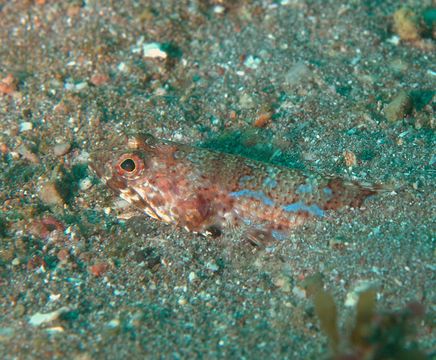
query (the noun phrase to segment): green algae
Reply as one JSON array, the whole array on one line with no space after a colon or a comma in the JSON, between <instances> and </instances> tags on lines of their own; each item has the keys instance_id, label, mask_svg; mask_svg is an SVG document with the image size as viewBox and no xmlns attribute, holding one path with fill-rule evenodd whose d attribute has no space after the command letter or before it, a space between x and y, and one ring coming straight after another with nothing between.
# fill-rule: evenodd
<instances>
[{"instance_id":1,"label":"green algae","mask_svg":"<svg viewBox=\"0 0 436 360\"><path fill-rule=\"evenodd\" d=\"M373 288L360 293L356 307L356 313L353 327L349 336L339 332L338 327L338 312L333 296L321 287L312 288L313 292L312 296L315 308L315 312L320 322L321 329L329 339L332 351L331 359L343 359L344 357L359 358L370 360L411 359L426 359L426 355L418 348L417 343L413 340L414 330L414 323L424 315L423 306L417 303L411 303L401 310L380 312L376 310L376 292Z\"/></svg>"}]
</instances>

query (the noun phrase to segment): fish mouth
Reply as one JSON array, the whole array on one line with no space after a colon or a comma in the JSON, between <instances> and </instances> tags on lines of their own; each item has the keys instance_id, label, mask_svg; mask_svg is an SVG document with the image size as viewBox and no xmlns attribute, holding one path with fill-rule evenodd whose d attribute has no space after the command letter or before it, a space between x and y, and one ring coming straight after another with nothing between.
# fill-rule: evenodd
<instances>
[{"instance_id":1,"label":"fish mouth","mask_svg":"<svg viewBox=\"0 0 436 360\"><path fill-rule=\"evenodd\" d=\"M105 166L109 160L109 156L101 156L101 152L100 154L92 154L89 159L88 166L97 176L98 177L102 179L107 177L107 171L105 171Z\"/></svg>"},{"instance_id":2,"label":"fish mouth","mask_svg":"<svg viewBox=\"0 0 436 360\"><path fill-rule=\"evenodd\" d=\"M119 191L115 186L111 185L111 181L113 178L113 172L111 164L114 156L113 152L106 149L101 149L93 152L90 156L88 164L89 169L104 183L108 185L112 190L118 193Z\"/></svg>"}]
</instances>

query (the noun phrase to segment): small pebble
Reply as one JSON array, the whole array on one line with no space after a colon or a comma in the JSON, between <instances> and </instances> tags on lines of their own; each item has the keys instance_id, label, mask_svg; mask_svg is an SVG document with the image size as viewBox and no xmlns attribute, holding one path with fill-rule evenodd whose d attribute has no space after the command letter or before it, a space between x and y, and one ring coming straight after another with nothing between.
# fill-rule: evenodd
<instances>
[{"instance_id":1,"label":"small pebble","mask_svg":"<svg viewBox=\"0 0 436 360\"><path fill-rule=\"evenodd\" d=\"M3 143L1 143L0 146L0 153L4 155L8 153L9 151L7 144Z\"/></svg>"},{"instance_id":2,"label":"small pebble","mask_svg":"<svg viewBox=\"0 0 436 360\"><path fill-rule=\"evenodd\" d=\"M113 319L107 323L107 327L112 328L116 328L120 326L120 320L118 319Z\"/></svg>"},{"instance_id":3,"label":"small pebble","mask_svg":"<svg viewBox=\"0 0 436 360\"><path fill-rule=\"evenodd\" d=\"M280 276L274 279L274 285L282 291L285 292L290 292L291 290L289 282L287 278L283 276Z\"/></svg>"},{"instance_id":4,"label":"small pebble","mask_svg":"<svg viewBox=\"0 0 436 360\"><path fill-rule=\"evenodd\" d=\"M411 99L409 95L406 91L402 91L396 95L390 103L386 105L384 109L384 113L389 122L394 122L403 119L405 116L409 115L412 109L413 104Z\"/></svg>"},{"instance_id":5,"label":"small pebble","mask_svg":"<svg viewBox=\"0 0 436 360\"><path fill-rule=\"evenodd\" d=\"M96 74L91 77L90 82L95 86L100 86L105 84L109 81L109 77L107 75L101 74Z\"/></svg>"},{"instance_id":6,"label":"small pebble","mask_svg":"<svg viewBox=\"0 0 436 360\"><path fill-rule=\"evenodd\" d=\"M84 150L74 158L74 162L77 163L85 163L89 162L90 154Z\"/></svg>"},{"instance_id":7,"label":"small pebble","mask_svg":"<svg viewBox=\"0 0 436 360\"><path fill-rule=\"evenodd\" d=\"M15 254L14 253L14 248L12 247L8 248L6 248L0 249L0 261L3 262L9 262L13 260Z\"/></svg>"},{"instance_id":8,"label":"small pebble","mask_svg":"<svg viewBox=\"0 0 436 360\"><path fill-rule=\"evenodd\" d=\"M252 97L251 97L247 94L245 93L241 95L239 99L239 104L242 109L249 109L254 107L255 105L255 103Z\"/></svg>"},{"instance_id":9,"label":"small pebble","mask_svg":"<svg viewBox=\"0 0 436 360\"><path fill-rule=\"evenodd\" d=\"M394 31L400 36L401 40L413 42L421 39L422 28L419 23L419 20L416 14L410 9L406 7L402 7L402 8L396 11L393 16L393 23Z\"/></svg>"},{"instance_id":10,"label":"small pebble","mask_svg":"<svg viewBox=\"0 0 436 360\"><path fill-rule=\"evenodd\" d=\"M15 79L11 73L1 80L0 81L0 94L7 95L12 94L15 90L16 92L16 83Z\"/></svg>"},{"instance_id":11,"label":"small pebble","mask_svg":"<svg viewBox=\"0 0 436 360\"><path fill-rule=\"evenodd\" d=\"M256 120L255 120L253 125L258 128L262 128L266 126L269 122L271 119L271 113L267 112L259 115Z\"/></svg>"},{"instance_id":12,"label":"small pebble","mask_svg":"<svg viewBox=\"0 0 436 360\"><path fill-rule=\"evenodd\" d=\"M99 264L92 265L89 269L91 274L97 277L99 277L101 276L108 271L109 267L110 266L106 263L97 263Z\"/></svg>"},{"instance_id":13,"label":"small pebble","mask_svg":"<svg viewBox=\"0 0 436 360\"><path fill-rule=\"evenodd\" d=\"M68 143L59 143L61 144L56 144L53 148L54 155L57 156L62 156L66 154L70 151L71 147L72 146Z\"/></svg>"},{"instance_id":14,"label":"small pebble","mask_svg":"<svg viewBox=\"0 0 436 360\"><path fill-rule=\"evenodd\" d=\"M347 242L340 238L335 238L337 239L330 239L329 241L329 245L331 249L338 250L345 250L348 244Z\"/></svg>"},{"instance_id":15,"label":"small pebble","mask_svg":"<svg viewBox=\"0 0 436 360\"><path fill-rule=\"evenodd\" d=\"M355 153L351 151L344 151L343 155L344 157L344 161L347 167L351 167L357 164L357 159Z\"/></svg>"},{"instance_id":16,"label":"small pebble","mask_svg":"<svg viewBox=\"0 0 436 360\"><path fill-rule=\"evenodd\" d=\"M77 4L73 4L67 8L67 14L70 18L71 17L75 16L79 14L81 9L81 6Z\"/></svg>"},{"instance_id":17,"label":"small pebble","mask_svg":"<svg viewBox=\"0 0 436 360\"><path fill-rule=\"evenodd\" d=\"M22 317L26 312L26 308L23 304L19 303L15 306L14 311L14 315L18 317Z\"/></svg>"},{"instance_id":18,"label":"small pebble","mask_svg":"<svg viewBox=\"0 0 436 360\"><path fill-rule=\"evenodd\" d=\"M1 328L0 329L0 342L6 342L11 340L14 336L15 335L14 330L12 327L3 327Z\"/></svg>"},{"instance_id":19,"label":"small pebble","mask_svg":"<svg viewBox=\"0 0 436 360\"><path fill-rule=\"evenodd\" d=\"M31 163L38 164L40 161L37 155L30 150L23 144L21 145L20 145L18 149L18 153L25 159L31 162Z\"/></svg>"},{"instance_id":20,"label":"small pebble","mask_svg":"<svg viewBox=\"0 0 436 360\"><path fill-rule=\"evenodd\" d=\"M229 114L229 118L232 122L233 121L237 119L237 113L233 110L232 111L231 110Z\"/></svg>"},{"instance_id":21,"label":"small pebble","mask_svg":"<svg viewBox=\"0 0 436 360\"><path fill-rule=\"evenodd\" d=\"M87 177L83 179L79 182L79 187L81 191L83 191L87 190L92 187L92 182L91 178Z\"/></svg>"},{"instance_id":22,"label":"small pebble","mask_svg":"<svg viewBox=\"0 0 436 360\"><path fill-rule=\"evenodd\" d=\"M32 221L29 225L29 233L36 237L43 239L47 239L53 231L62 232L64 231L64 227L62 223L58 220L52 216L48 215L43 217L43 218L38 220L36 219Z\"/></svg>"},{"instance_id":23,"label":"small pebble","mask_svg":"<svg viewBox=\"0 0 436 360\"><path fill-rule=\"evenodd\" d=\"M187 300L186 299L182 297L183 298L178 299L178 304L184 306L182 305L186 305L187 304Z\"/></svg>"},{"instance_id":24,"label":"small pebble","mask_svg":"<svg viewBox=\"0 0 436 360\"><path fill-rule=\"evenodd\" d=\"M57 253L57 257L59 261L64 263L68 261L69 255L69 251L66 249L62 249Z\"/></svg>"},{"instance_id":25,"label":"small pebble","mask_svg":"<svg viewBox=\"0 0 436 360\"><path fill-rule=\"evenodd\" d=\"M38 195L42 202L46 204L47 205L57 205L61 206L65 203L62 197L56 188L55 184L51 182L47 182L40 187Z\"/></svg>"},{"instance_id":26,"label":"small pebble","mask_svg":"<svg viewBox=\"0 0 436 360\"><path fill-rule=\"evenodd\" d=\"M409 67L407 62L402 59L396 58L398 59L395 59L389 63L389 67L393 70L393 72L399 75L407 72Z\"/></svg>"},{"instance_id":27,"label":"small pebble","mask_svg":"<svg viewBox=\"0 0 436 360\"><path fill-rule=\"evenodd\" d=\"M292 66L284 77L284 83L292 87L292 86L296 86L308 81L313 75L310 69L302 62L298 62Z\"/></svg>"}]
</instances>

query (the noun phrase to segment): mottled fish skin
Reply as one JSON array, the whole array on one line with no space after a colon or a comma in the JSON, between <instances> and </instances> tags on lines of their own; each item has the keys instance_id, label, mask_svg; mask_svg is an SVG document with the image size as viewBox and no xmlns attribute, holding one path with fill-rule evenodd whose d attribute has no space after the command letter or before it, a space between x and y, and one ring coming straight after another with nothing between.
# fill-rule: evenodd
<instances>
[{"instance_id":1,"label":"mottled fish skin","mask_svg":"<svg viewBox=\"0 0 436 360\"><path fill-rule=\"evenodd\" d=\"M140 135L128 139L125 149L99 152L93 156L90 166L107 185L121 197L153 218L185 228L190 231L206 234L218 232L228 227L245 226L267 232L276 233L290 229L313 217L323 217L328 210L336 210L345 206L359 207L364 199L375 192L373 188L331 177L323 177L314 173L307 174L298 170L276 166L242 157L157 139L150 135Z\"/></svg>"}]
</instances>

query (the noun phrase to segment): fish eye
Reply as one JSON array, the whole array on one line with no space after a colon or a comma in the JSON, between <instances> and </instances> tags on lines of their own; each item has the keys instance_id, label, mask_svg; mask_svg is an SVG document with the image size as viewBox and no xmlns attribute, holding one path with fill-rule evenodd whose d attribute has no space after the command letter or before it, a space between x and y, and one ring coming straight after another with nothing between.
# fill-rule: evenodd
<instances>
[{"instance_id":1,"label":"fish eye","mask_svg":"<svg viewBox=\"0 0 436 360\"><path fill-rule=\"evenodd\" d=\"M141 157L134 153L128 153L130 154L125 154L120 157L117 162L115 168L117 173L121 176L128 179L134 179L141 175L143 171L145 166L144 162Z\"/></svg>"},{"instance_id":2,"label":"fish eye","mask_svg":"<svg viewBox=\"0 0 436 360\"><path fill-rule=\"evenodd\" d=\"M121 162L120 167L127 172L129 172L129 173L134 171L136 167L135 161L133 159L129 158Z\"/></svg>"}]
</instances>

